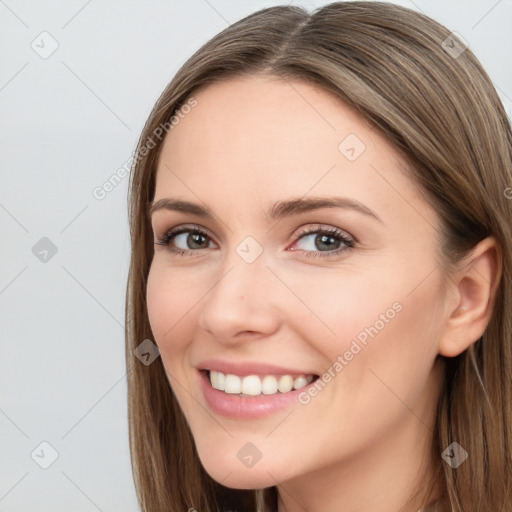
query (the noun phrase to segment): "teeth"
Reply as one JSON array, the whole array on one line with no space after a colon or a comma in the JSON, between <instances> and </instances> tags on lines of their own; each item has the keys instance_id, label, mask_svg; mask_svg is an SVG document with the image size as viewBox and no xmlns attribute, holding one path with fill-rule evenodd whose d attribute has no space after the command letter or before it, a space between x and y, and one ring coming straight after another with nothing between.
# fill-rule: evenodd
<instances>
[{"instance_id":1,"label":"teeth","mask_svg":"<svg viewBox=\"0 0 512 512\"><path fill-rule=\"evenodd\" d=\"M225 375L225 387L224 391L227 393L232 394L240 394L241 392L242 381L238 376L230 374Z\"/></svg>"},{"instance_id":2,"label":"teeth","mask_svg":"<svg viewBox=\"0 0 512 512\"><path fill-rule=\"evenodd\" d=\"M273 375L268 375L263 378L262 383L262 393L265 395L269 395L277 393L278 387L277 381L276 377L272 376Z\"/></svg>"},{"instance_id":3,"label":"teeth","mask_svg":"<svg viewBox=\"0 0 512 512\"><path fill-rule=\"evenodd\" d=\"M226 389L225 388L225 374L224 374L220 372L216 372L217 374L217 389L222 390Z\"/></svg>"},{"instance_id":4,"label":"teeth","mask_svg":"<svg viewBox=\"0 0 512 512\"><path fill-rule=\"evenodd\" d=\"M307 385L308 383L307 377L303 376L299 376L301 377L296 378L294 382L294 389L299 389Z\"/></svg>"},{"instance_id":5,"label":"teeth","mask_svg":"<svg viewBox=\"0 0 512 512\"><path fill-rule=\"evenodd\" d=\"M210 379L212 386L216 389L220 390L224 390L225 388L225 374L224 374L220 372L212 371L210 373Z\"/></svg>"},{"instance_id":6,"label":"teeth","mask_svg":"<svg viewBox=\"0 0 512 512\"><path fill-rule=\"evenodd\" d=\"M300 389L313 381L313 375L302 375L294 379L291 375L285 375L277 377L272 375L267 375L262 379L256 375L251 375L242 377L232 374L226 374L216 371L210 371L209 376L212 387L229 394L239 394L251 396L266 395L270 395L289 392L293 389Z\"/></svg>"},{"instance_id":7,"label":"teeth","mask_svg":"<svg viewBox=\"0 0 512 512\"><path fill-rule=\"evenodd\" d=\"M254 375L253 375L242 378L241 388L242 394L253 395L260 395L262 390L262 383L259 377Z\"/></svg>"},{"instance_id":8,"label":"teeth","mask_svg":"<svg viewBox=\"0 0 512 512\"><path fill-rule=\"evenodd\" d=\"M284 375L279 379L278 384L278 388L281 393L285 393L290 391L293 387L294 382L293 378L289 375Z\"/></svg>"}]
</instances>

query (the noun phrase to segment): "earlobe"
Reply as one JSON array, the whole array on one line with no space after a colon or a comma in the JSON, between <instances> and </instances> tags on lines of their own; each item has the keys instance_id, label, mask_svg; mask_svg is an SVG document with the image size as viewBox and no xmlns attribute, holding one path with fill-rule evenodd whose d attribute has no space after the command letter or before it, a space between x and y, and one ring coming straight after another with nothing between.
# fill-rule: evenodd
<instances>
[{"instance_id":1,"label":"earlobe","mask_svg":"<svg viewBox=\"0 0 512 512\"><path fill-rule=\"evenodd\" d=\"M501 248L494 237L488 237L479 243L461 263L451 281L453 285L456 298L455 305L447 318L445 327L439 341L439 354L448 357L456 357L479 339L484 333L491 318L502 271Z\"/></svg>"}]
</instances>

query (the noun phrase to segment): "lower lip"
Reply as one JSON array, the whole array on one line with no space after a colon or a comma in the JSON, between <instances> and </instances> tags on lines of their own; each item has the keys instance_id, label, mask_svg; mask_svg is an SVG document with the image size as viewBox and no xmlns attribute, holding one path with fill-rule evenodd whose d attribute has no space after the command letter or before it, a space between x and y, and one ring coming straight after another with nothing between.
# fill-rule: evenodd
<instances>
[{"instance_id":1,"label":"lower lip","mask_svg":"<svg viewBox=\"0 0 512 512\"><path fill-rule=\"evenodd\" d=\"M308 386L285 393L277 393L273 395L260 395L252 397L240 396L236 394L228 394L212 387L207 372L200 371L199 374L203 394L209 407L217 414L229 417L250 419L265 416L284 409L293 403L297 403L299 394L306 390Z\"/></svg>"}]
</instances>

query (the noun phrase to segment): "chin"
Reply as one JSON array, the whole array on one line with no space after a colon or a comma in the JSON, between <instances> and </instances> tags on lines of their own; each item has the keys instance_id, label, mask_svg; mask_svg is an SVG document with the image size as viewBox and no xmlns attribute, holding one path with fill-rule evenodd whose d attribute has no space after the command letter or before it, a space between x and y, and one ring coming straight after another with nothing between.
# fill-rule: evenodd
<instances>
[{"instance_id":1,"label":"chin","mask_svg":"<svg viewBox=\"0 0 512 512\"><path fill-rule=\"evenodd\" d=\"M242 470L244 469L231 473L227 478L225 473L221 475L216 473L212 474L208 473L215 481L224 486L233 489L246 489L244 490L258 489L270 487L276 485L276 479L272 478L268 473L262 472L254 473L249 470Z\"/></svg>"},{"instance_id":2,"label":"chin","mask_svg":"<svg viewBox=\"0 0 512 512\"><path fill-rule=\"evenodd\" d=\"M259 489L269 487L276 485L276 480L279 480L279 475L275 474L268 466L261 461L257 463L252 467L247 467L237 459L234 461L218 460L213 453L210 457L204 458L200 457L201 463L207 474L218 483L226 487L234 489Z\"/></svg>"}]
</instances>

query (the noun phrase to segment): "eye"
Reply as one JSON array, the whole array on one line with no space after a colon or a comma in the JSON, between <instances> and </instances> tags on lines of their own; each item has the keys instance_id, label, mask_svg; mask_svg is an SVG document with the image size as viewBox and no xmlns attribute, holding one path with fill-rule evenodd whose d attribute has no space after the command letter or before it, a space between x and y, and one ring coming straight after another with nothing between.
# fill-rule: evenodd
<instances>
[{"instance_id":1,"label":"eye","mask_svg":"<svg viewBox=\"0 0 512 512\"><path fill-rule=\"evenodd\" d=\"M306 257L324 257L335 256L354 248L356 242L344 232L335 227L327 228L322 228L318 227L315 229L304 230L294 237L293 245L298 245L302 244L301 252L304 252ZM154 244L159 245L166 246L171 253L182 255L191 255L198 252L202 249L212 248L216 247L207 233L196 226L179 226L168 231L159 239ZM290 249L295 252L298 249Z\"/></svg>"},{"instance_id":2,"label":"eye","mask_svg":"<svg viewBox=\"0 0 512 512\"><path fill-rule=\"evenodd\" d=\"M193 227L181 226L182 227L174 228L165 233L162 238L159 239L154 243L158 245L167 246L170 252L182 255L186 255L197 251L195 250L211 247L208 243L209 237L207 233L200 229L194 226Z\"/></svg>"},{"instance_id":3,"label":"eye","mask_svg":"<svg viewBox=\"0 0 512 512\"><path fill-rule=\"evenodd\" d=\"M300 232L295 238L294 245L298 245L298 242L302 242L302 247L300 250L306 252L305 257L328 257L338 255L355 247L355 241L342 231L337 228L332 227L330 228L317 228L313 230L308 230Z\"/></svg>"}]
</instances>

